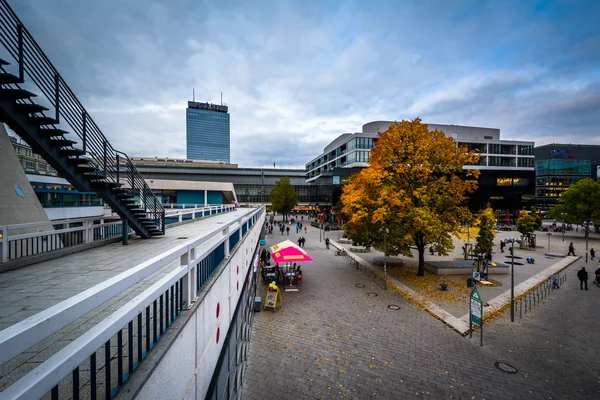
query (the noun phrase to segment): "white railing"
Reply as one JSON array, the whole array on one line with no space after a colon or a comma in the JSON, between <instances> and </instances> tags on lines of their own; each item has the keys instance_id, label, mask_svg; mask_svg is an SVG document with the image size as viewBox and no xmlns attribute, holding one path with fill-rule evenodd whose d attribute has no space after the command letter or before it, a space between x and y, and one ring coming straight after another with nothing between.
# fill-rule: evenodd
<instances>
[{"instance_id":1,"label":"white railing","mask_svg":"<svg viewBox=\"0 0 600 400\"><path fill-rule=\"evenodd\" d=\"M11 260L65 248L121 235L122 222L119 217L103 216L92 217L60 220L0 226L0 264ZM20 234L15 232L37 229L42 227L43 231ZM58 229L48 229L48 226L66 225L66 228ZM74 227L74 224L80 225Z\"/></svg>"},{"instance_id":2,"label":"white railing","mask_svg":"<svg viewBox=\"0 0 600 400\"><path fill-rule=\"evenodd\" d=\"M61 220L0 226L0 264L8 261L83 244L122 236L122 222L119 217L103 216ZM166 209L166 218L177 218L177 220L169 223L180 222L191 219L195 219L230 211L236 208L232 205L216 205L212 206L186 209ZM23 234L11 234L11 232L35 229L43 227L42 231ZM48 230L49 225L66 225L66 228ZM128 227L128 235L134 235L133 230ZM72 227L74 223L82 226Z\"/></svg>"},{"instance_id":3,"label":"white railing","mask_svg":"<svg viewBox=\"0 0 600 400\"><path fill-rule=\"evenodd\" d=\"M237 265L237 273L230 272L232 276L246 276L251 266L249 248L257 247L265 216L264 207L257 210L248 209L249 213L173 248L135 267L0 332L0 365L4 363L87 313L141 280L170 263L179 260L180 265L132 300L74 341L15 383L0 393L0 400L41 398L50 391L58 397L58 384L71 373L78 383L80 365L89 358L92 372L96 370L96 352L104 346L106 359L112 359L111 338L117 335L119 367L118 386L105 388L109 393L119 389L162 335L181 310L191 308L201 288L224 261L229 261L230 266ZM128 358L130 369L127 375L123 375L123 332L126 327L130 346ZM137 316L138 361L133 365L133 326ZM142 316L145 310L146 320L146 350L142 355ZM234 293L218 293L236 305L237 298ZM238 243L243 243L246 251L236 251L234 256L230 252ZM150 322L152 318L154 338L150 346ZM78 398L79 387L73 386L73 397ZM161 333L157 335L157 314L160 319ZM222 258L214 253L223 246ZM223 324L223 338L230 320ZM103 371L109 375L105 382L111 382L109 368ZM95 376L90 383L95 391ZM169 319L169 289L171 313ZM163 315L166 311L164 330ZM166 304L163 310L163 296Z\"/></svg>"},{"instance_id":4,"label":"white railing","mask_svg":"<svg viewBox=\"0 0 600 400\"><path fill-rule=\"evenodd\" d=\"M214 215L215 214L234 210L236 208L232 205L217 205L186 208L184 204L184 208L165 208L165 219L170 218L177 217L179 222L185 221L183 220L200 218L206 216Z\"/></svg>"}]
</instances>

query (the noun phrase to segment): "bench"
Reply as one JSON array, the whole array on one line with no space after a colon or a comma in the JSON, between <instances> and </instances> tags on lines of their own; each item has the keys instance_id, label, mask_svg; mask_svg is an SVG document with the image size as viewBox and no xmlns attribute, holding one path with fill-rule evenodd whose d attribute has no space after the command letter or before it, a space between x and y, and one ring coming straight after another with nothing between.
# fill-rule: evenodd
<instances>
[{"instance_id":1,"label":"bench","mask_svg":"<svg viewBox=\"0 0 600 400\"><path fill-rule=\"evenodd\" d=\"M347 238L341 238L337 241L340 243L345 244L352 244L352 240Z\"/></svg>"},{"instance_id":2,"label":"bench","mask_svg":"<svg viewBox=\"0 0 600 400\"><path fill-rule=\"evenodd\" d=\"M370 249L363 246L356 246L352 245L354 246L350 246L350 250L351 252L360 253L369 252L370 250Z\"/></svg>"}]
</instances>

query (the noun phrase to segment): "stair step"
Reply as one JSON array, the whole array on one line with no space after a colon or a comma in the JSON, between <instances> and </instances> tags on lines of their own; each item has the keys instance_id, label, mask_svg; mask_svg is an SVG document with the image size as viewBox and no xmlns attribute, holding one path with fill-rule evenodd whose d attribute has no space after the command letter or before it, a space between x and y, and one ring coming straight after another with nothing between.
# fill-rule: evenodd
<instances>
[{"instance_id":1,"label":"stair step","mask_svg":"<svg viewBox=\"0 0 600 400\"><path fill-rule=\"evenodd\" d=\"M34 103L17 103L15 106L17 109L23 112L32 113L47 111L49 109L41 105Z\"/></svg>"},{"instance_id":2,"label":"stair step","mask_svg":"<svg viewBox=\"0 0 600 400\"><path fill-rule=\"evenodd\" d=\"M52 144L57 146L58 147L66 147L71 146L77 143L77 142L72 140L66 139L52 139L51 137L50 141Z\"/></svg>"},{"instance_id":3,"label":"stair step","mask_svg":"<svg viewBox=\"0 0 600 400\"><path fill-rule=\"evenodd\" d=\"M70 133L66 131L58 128L40 128L40 133L44 135L52 137L53 136L61 136L68 133Z\"/></svg>"},{"instance_id":4,"label":"stair step","mask_svg":"<svg viewBox=\"0 0 600 400\"><path fill-rule=\"evenodd\" d=\"M8 73L3 73L0 73L0 84L8 84L21 83L21 81L19 77L15 75Z\"/></svg>"},{"instance_id":5,"label":"stair step","mask_svg":"<svg viewBox=\"0 0 600 400\"><path fill-rule=\"evenodd\" d=\"M132 204L130 205L135 204L135 200L131 199L122 199L121 202L126 205L126 206Z\"/></svg>"},{"instance_id":6,"label":"stair step","mask_svg":"<svg viewBox=\"0 0 600 400\"><path fill-rule=\"evenodd\" d=\"M2 59L0 59L0 65L10 65L10 63Z\"/></svg>"},{"instance_id":7,"label":"stair step","mask_svg":"<svg viewBox=\"0 0 600 400\"><path fill-rule=\"evenodd\" d=\"M116 196L121 199L130 198L134 198L132 197L134 196L129 193L117 193Z\"/></svg>"},{"instance_id":8,"label":"stair step","mask_svg":"<svg viewBox=\"0 0 600 400\"><path fill-rule=\"evenodd\" d=\"M29 119L33 122L39 125L53 125L58 123L59 122L55 119L50 117L45 116L41 116L33 115L35 116L30 116Z\"/></svg>"},{"instance_id":9,"label":"stair step","mask_svg":"<svg viewBox=\"0 0 600 400\"><path fill-rule=\"evenodd\" d=\"M86 164L90 162L90 159L86 158L77 157L73 158L74 157L69 157L68 160L69 163L75 165L79 165Z\"/></svg>"},{"instance_id":10,"label":"stair step","mask_svg":"<svg viewBox=\"0 0 600 400\"><path fill-rule=\"evenodd\" d=\"M97 168L92 166L84 165L78 165L76 168L78 171L85 174L86 173L93 172L97 171Z\"/></svg>"},{"instance_id":11,"label":"stair step","mask_svg":"<svg viewBox=\"0 0 600 400\"><path fill-rule=\"evenodd\" d=\"M83 150L74 148L62 148L58 150L61 153L68 156L79 156L87 154Z\"/></svg>"},{"instance_id":12,"label":"stair step","mask_svg":"<svg viewBox=\"0 0 600 400\"><path fill-rule=\"evenodd\" d=\"M88 167L91 169L90 172L84 173L84 176L88 179L92 181L95 180L100 180L105 178L105 176L103 173L99 172L93 167Z\"/></svg>"},{"instance_id":13,"label":"stair step","mask_svg":"<svg viewBox=\"0 0 600 400\"><path fill-rule=\"evenodd\" d=\"M93 181L91 182L93 186L108 188L115 188L120 187L121 184L116 182L98 181Z\"/></svg>"},{"instance_id":14,"label":"stair step","mask_svg":"<svg viewBox=\"0 0 600 400\"><path fill-rule=\"evenodd\" d=\"M13 99L27 99L33 97L37 97L37 95L29 91L22 89L13 89L10 88L6 89L0 89L0 94L9 97Z\"/></svg>"}]
</instances>

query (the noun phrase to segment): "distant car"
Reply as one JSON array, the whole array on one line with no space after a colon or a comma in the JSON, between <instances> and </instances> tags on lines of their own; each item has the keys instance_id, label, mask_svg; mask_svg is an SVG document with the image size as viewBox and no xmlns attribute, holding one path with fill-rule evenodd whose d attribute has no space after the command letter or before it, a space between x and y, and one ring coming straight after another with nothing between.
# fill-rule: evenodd
<instances>
[{"instance_id":1,"label":"distant car","mask_svg":"<svg viewBox=\"0 0 600 400\"><path fill-rule=\"evenodd\" d=\"M498 229L502 231L509 231L516 230L514 229L516 228L511 225L501 225Z\"/></svg>"}]
</instances>

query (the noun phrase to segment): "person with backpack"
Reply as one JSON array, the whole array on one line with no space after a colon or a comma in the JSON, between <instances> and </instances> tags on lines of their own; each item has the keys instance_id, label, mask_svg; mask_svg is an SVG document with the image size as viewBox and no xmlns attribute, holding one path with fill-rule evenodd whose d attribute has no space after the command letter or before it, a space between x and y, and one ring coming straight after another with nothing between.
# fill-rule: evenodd
<instances>
[{"instance_id":1,"label":"person with backpack","mask_svg":"<svg viewBox=\"0 0 600 400\"><path fill-rule=\"evenodd\" d=\"M330 242L329 238L326 238L325 241L326 249L329 249Z\"/></svg>"}]
</instances>

